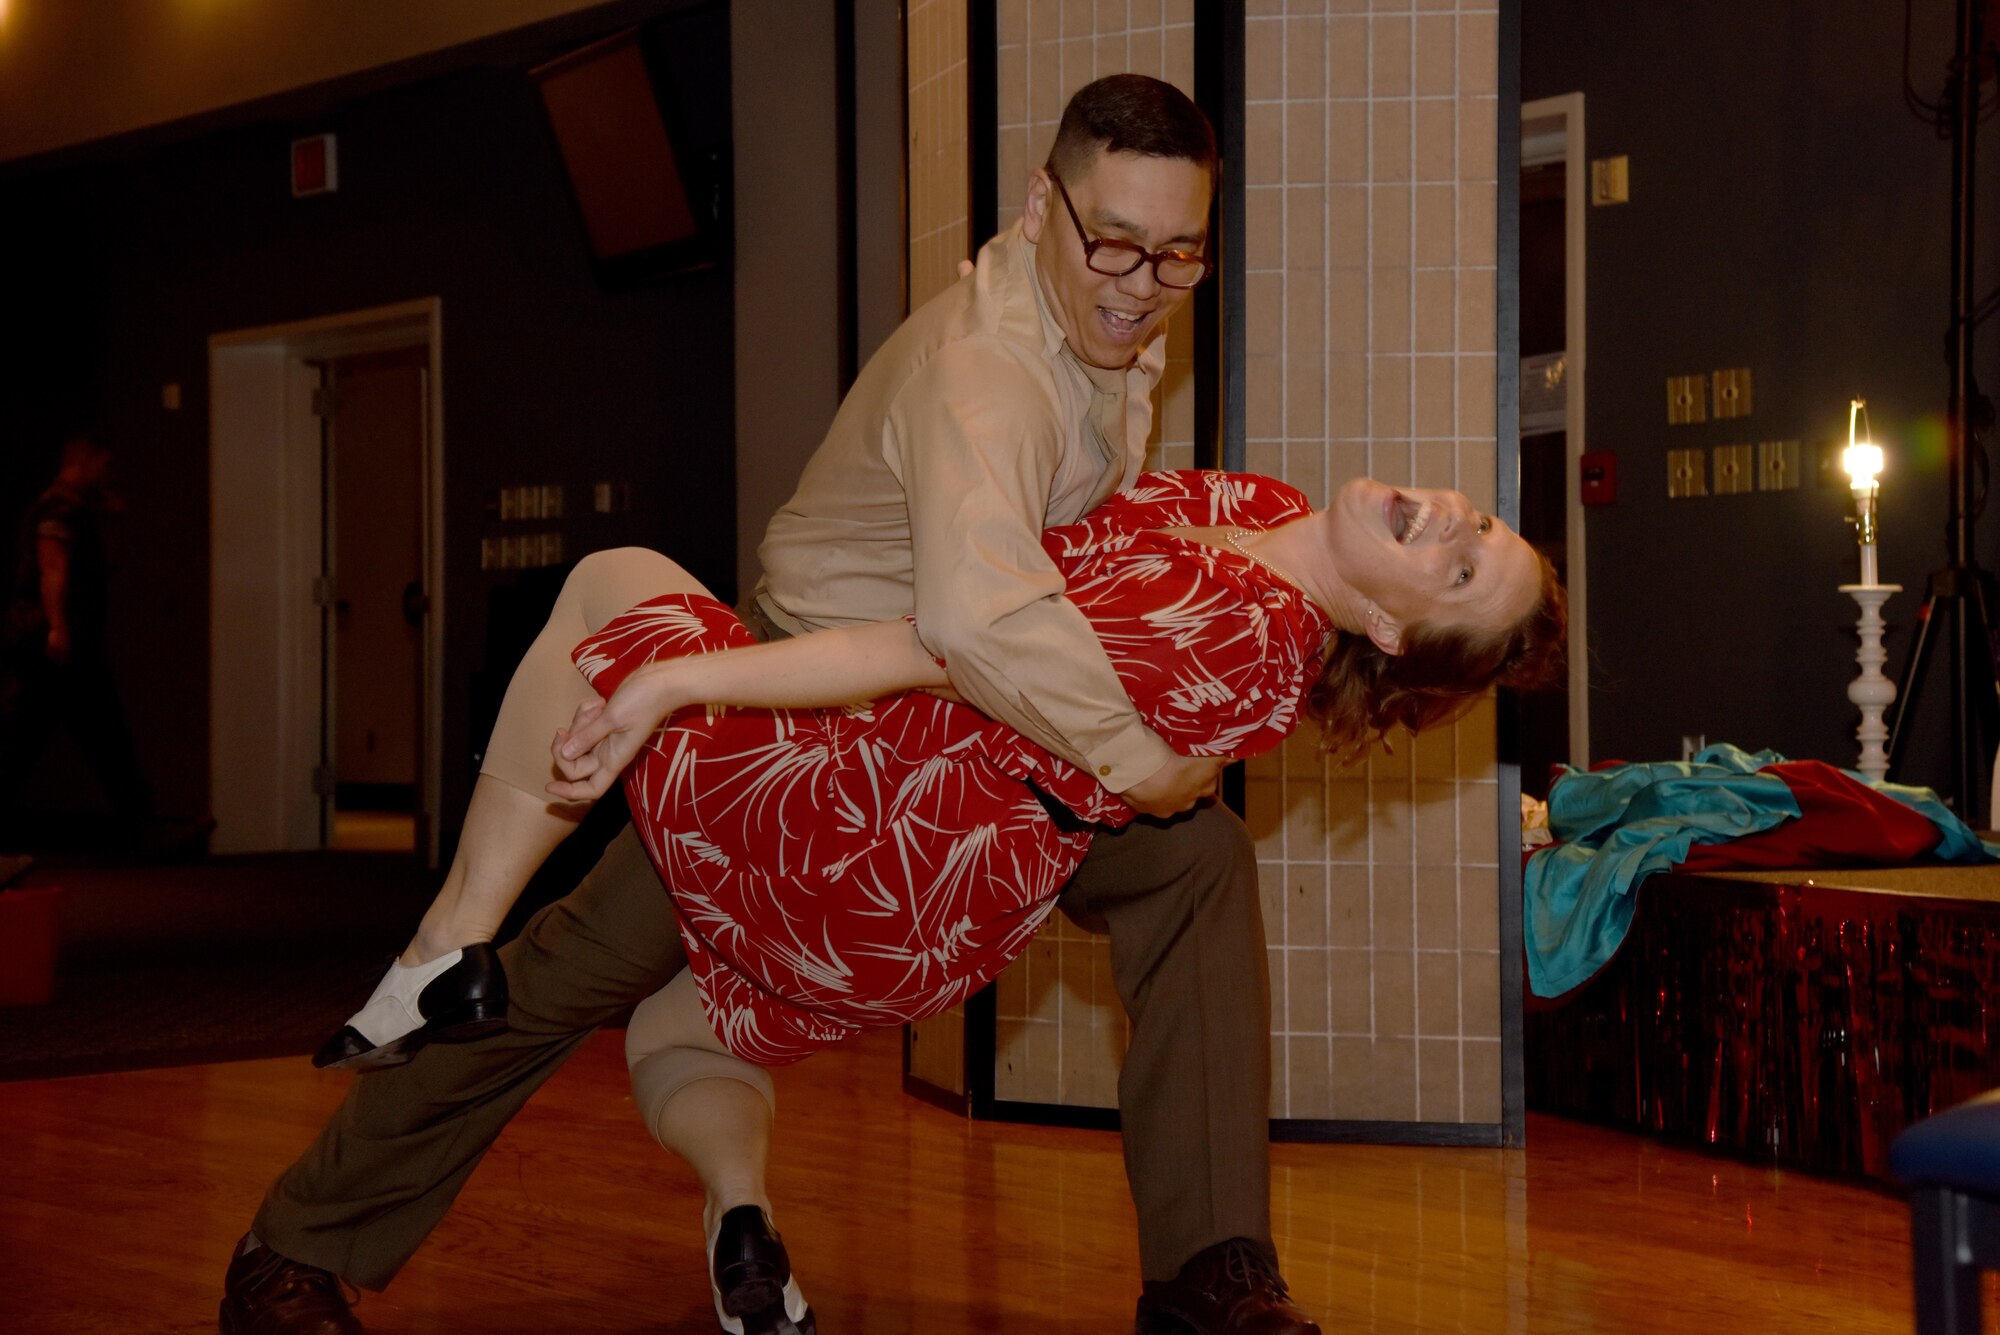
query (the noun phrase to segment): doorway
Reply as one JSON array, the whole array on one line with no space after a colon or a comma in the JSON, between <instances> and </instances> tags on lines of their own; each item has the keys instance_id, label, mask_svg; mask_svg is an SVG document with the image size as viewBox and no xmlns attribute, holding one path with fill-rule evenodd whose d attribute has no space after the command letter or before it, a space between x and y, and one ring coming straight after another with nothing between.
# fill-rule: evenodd
<instances>
[{"instance_id":1,"label":"doorway","mask_svg":"<svg viewBox=\"0 0 2000 1335\"><path fill-rule=\"evenodd\" d=\"M421 777L423 627L427 610L423 569L423 449L428 408L428 347L412 346L334 358L321 365L321 413L324 472L322 531L329 537L324 572L331 580L331 615L324 655L324 751L334 776L326 846L355 851L413 852L425 846Z\"/></svg>"},{"instance_id":2,"label":"doorway","mask_svg":"<svg viewBox=\"0 0 2000 1335\"><path fill-rule=\"evenodd\" d=\"M442 424L439 301L426 300L211 336L211 805L218 853L393 845L437 863L442 690Z\"/></svg>"},{"instance_id":3,"label":"doorway","mask_svg":"<svg viewBox=\"0 0 2000 1335\"><path fill-rule=\"evenodd\" d=\"M1563 689L1520 698L1519 746L1523 792L1545 799L1554 764L1589 765L1588 654L1584 511L1579 482L1585 435L1584 225L1586 202L1582 93L1523 104L1520 205L1520 350L1521 356L1520 533L1555 564L1569 594L1568 675Z\"/></svg>"}]
</instances>

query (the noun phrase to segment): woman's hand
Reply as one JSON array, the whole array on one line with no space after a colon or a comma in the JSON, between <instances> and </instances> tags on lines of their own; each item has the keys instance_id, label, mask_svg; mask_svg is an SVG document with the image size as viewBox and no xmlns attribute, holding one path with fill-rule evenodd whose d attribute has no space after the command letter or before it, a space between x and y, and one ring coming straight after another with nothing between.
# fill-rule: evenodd
<instances>
[{"instance_id":1,"label":"woman's hand","mask_svg":"<svg viewBox=\"0 0 2000 1335\"><path fill-rule=\"evenodd\" d=\"M657 663L631 672L608 700L596 700L579 707L569 727L557 729L551 749L555 767L564 777L545 786L549 793L565 801L585 802L599 799L631 763L668 716L691 701L678 697L668 663Z\"/></svg>"}]
</instances>

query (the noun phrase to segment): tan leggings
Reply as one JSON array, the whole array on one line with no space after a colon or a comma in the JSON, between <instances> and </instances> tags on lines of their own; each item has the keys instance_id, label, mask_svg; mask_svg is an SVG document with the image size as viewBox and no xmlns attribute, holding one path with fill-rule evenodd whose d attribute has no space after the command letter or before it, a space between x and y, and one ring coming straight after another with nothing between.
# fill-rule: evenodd
<instances>
[{"instance_id":1,"label":"tan leggings","mask_svg":"<svg viewBox=\"0 0 2000 1335\"><path fill-rule=\"evenodd\" d=\"M699 582L667 557L645 548L621 548L586 555L571 572L548 620L511 678L480 772L538 798L545 796L544 785L557 777L550 748L556 725L567 725L577 709L599 698L569 657L576 644L637 604L670 593L708 593ZM635 1100L649 1130L657 1139L660 1113L676 1093L698 1079L729 1078L750 1086L774 1106L773 1081L764 1069L728 1054L703 1015L692 977L685 972L638 1005L626 1034L626 1052Z\"/></svg>"}]
</instances>

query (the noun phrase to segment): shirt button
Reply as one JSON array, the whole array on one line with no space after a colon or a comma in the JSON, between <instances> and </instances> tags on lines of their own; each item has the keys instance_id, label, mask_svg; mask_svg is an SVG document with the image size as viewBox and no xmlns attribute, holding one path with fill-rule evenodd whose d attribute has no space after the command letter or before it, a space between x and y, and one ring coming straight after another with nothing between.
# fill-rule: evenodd
<instances>
[{"instance_id":1,"label":"shirt button","mask_svg":"<svg viewBox=\"0 0 2000 1335\"><path fill-rule=\"evenodd\" d=\"M1101 765L1098 771L1101 777L1110 775L1112 771L1112 767L1108 765Z\"/></svg>"}]
</instances>

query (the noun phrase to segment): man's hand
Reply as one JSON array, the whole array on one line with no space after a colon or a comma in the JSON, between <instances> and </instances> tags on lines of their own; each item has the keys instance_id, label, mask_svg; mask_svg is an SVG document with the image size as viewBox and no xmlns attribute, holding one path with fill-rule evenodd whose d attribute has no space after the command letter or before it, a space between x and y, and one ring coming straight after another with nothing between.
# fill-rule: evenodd
<instances>
[{"instance_id":1,"label":"man's hand","mask_svg":"<svg viewBox=\"0 0 2000 1335\"><path fill-rule=\"evenodd\" d=\"M48 630L45 648L46 657L50 663L60 666L68 664L72 646L69 632L65 626L51 625Z\"/></svg>"},{"instance_id":2,"label":"man's hand","mask_svg":"<svg viewBox=\"0 0 2000 1335\"><path fill-rule=\"evenodd\" d=\"M1177 757L1119 796L1139 814L1164 818L1171 817L1190 809L1212 793L1221 771L1230 761L1225 757Z\"/></svg>"}]
</instances>

